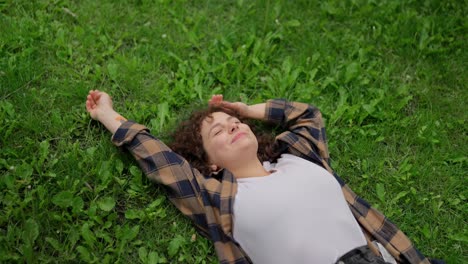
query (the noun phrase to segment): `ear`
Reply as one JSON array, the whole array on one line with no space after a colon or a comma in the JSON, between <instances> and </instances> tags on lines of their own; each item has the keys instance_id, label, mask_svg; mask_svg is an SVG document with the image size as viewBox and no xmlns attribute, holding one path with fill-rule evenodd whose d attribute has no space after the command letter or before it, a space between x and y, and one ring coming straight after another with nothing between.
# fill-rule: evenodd
<instances>
[{"instance_id":1,"label":"ear","mask_svg":"<svg viewBox=\"0 0 468 264\"><path fill-rule=\"evenodd\" d=\"M210 164L210 168L212 172L214 172L218 170L218 169L217 165L212 164L211 166Z\"/></svg>"},{"instance_id":2,"label":"ear","mask_svg":"<svg viewBox=\"0 0 468 264\"><path fill-rule=\"evenodd\" d=\"M217 174L223 170L223 169L219 167L218 166L213 164L214 165L210 165L210 168L212 172L212 174L217 175L219 175Z\"/></svg>"}]
</instances>

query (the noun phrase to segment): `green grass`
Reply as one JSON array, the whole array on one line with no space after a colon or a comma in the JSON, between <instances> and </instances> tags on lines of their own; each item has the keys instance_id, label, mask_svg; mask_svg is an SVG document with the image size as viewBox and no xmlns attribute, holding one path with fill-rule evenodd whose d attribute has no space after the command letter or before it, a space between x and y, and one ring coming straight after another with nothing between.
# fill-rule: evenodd
<instances>
[{"instance_id":1,"label":"green grass","mask_svg":"<svg viewBox=\"0 0 468 264\"><path fill-rule=\"evenodd\" d=\"M56 0L20 1L7 0L0 3L0 262L11 263L87 262L102 263L216 263L211 243L197 235L193 227L169 203L162 190L146 180L131 157L113 146L105 129L87 116L84 106L85 97L89 89L102 89L113 95L116 109L126 116L149 126L154 134L165 138L181 116L195 105L203 103L214 93L224 93L228 99L254 103L276 97L315 104L321 108L327 123L330 148L334 167L356 192L380 209L405 231L424 254L458 264L468 262L467 153L467 42L466 1L372 1L360 0L338 1L169 1L165 0L91 1Z\"/></svg>"}]
</instances>

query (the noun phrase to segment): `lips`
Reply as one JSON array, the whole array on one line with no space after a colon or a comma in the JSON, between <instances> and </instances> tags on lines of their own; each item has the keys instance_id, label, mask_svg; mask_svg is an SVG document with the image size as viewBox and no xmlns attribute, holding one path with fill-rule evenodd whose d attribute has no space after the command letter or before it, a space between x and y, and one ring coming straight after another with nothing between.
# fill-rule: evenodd
<instances>
[{"instance_id":1,"label":"lips","mask_svg":"<svg viewBox=\"0 0 468 264\"><path fill-rule=\"evenodd\" d=\"M242 137L246 135L247 134L243 132L239 132L241 133L236 134L232 140L231 143L233 143Z\"/></svg>"}]
</instances>

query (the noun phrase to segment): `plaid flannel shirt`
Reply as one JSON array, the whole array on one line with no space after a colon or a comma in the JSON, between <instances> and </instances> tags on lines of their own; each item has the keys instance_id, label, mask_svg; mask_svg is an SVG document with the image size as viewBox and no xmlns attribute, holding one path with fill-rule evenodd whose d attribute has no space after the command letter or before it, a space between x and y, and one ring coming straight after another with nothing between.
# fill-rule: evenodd
<instances>
[{"instance_id":1,"label":"plaid flannel shirt","mask_svg":"<svg viewBox=\"0 0 468 264\"><path fill-rule=\"evenodd\" d=\"M112 138L113 143L118 146L123 146L131 152L148 178L166 187L170 201L185 215L191 219L199 232L214 242L215 251L221 263L251 263L249 258L239 245L233 238L232 227L233 219L233 204L237 189L236 180L230 172L225 170L219 180L207 175L203 175L189 164L185 159L173 151L157 138L151 135L145 126L129 121L121 125ZM431 263L412 244L405 234L366 201L356 195L330 167L329 154L327 147L324 124L320 111L315 107L302 103L290 102L283 100L269 100L266 104L266 113L263 121L274 122L286 130L275 138L284 152L292 154L321 165L331 173L341 185L344 196L351 210L361 227L368 240L377 240L390 252L399 263L409 263L414 264ZM372 243L368 243L374 252L379 252Z\"/></svg>"}]
</instances>

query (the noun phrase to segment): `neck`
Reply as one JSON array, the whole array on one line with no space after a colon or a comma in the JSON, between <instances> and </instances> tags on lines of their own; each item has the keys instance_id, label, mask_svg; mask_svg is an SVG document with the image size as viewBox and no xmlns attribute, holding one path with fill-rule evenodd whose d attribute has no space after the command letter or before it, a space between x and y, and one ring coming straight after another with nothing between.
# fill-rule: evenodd
<instances>
[{"instance_id":1,"label":"neck","mask_svg":"<svg viewBox=\"0 0 468 264\"><path fill-rule=\"evenodd\" d=\"M266 176L272 174L266 170L258 159L258 158L248 162L244 162L239 166L238 166L234 169L230 170L233 174L235 178L244 178L253 177Z\"/></svg>"}]
</instances>

